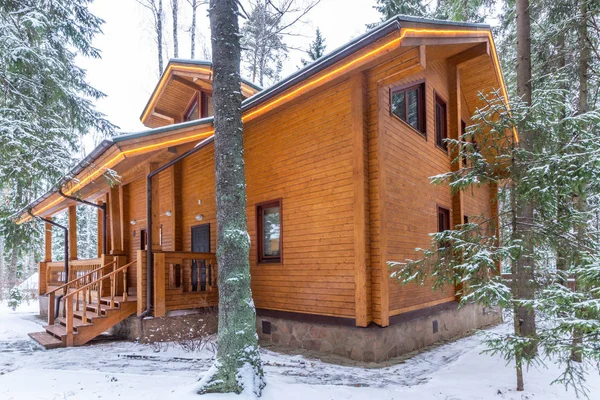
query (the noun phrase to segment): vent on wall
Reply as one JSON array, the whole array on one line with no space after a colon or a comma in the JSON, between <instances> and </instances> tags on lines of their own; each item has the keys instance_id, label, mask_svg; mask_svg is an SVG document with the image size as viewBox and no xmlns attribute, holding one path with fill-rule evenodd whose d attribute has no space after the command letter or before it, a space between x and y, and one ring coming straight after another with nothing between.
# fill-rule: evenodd
<instances>
[{"instance_id":1,"label":"vent on wall","mask_svg":"<svg viewBox=\"0 0 600 400\"><path fill-rule=\"evenodd\" d=\"M263 319L262 324L262 333L265 334L271 334L271 322L269 321L264 321Z\"/></svg>"},{"instance_id":2,"label":"vent on wall","mask_svg":"<svg viewBox=\"0 0 600 400\"><path fill-rule=\"evenodd\" d=\"M433 320L432 324L433 328L433 333L438 333L439 329L438 326L438 322L437 320Z\"/></svg>"}]
</instances>

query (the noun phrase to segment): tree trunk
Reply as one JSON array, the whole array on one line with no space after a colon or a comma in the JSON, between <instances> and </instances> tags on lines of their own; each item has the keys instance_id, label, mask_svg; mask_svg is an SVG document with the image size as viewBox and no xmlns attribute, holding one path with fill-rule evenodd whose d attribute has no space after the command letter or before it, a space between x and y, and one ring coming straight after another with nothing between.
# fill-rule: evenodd
<instances>
[{"instance_id":1,"label":"tree trunk","mask_svg":"<svg viewBox=\"0 0 600 400\"><path fill-rule=\"evenodd\" d=\"M163 38L162 36L163 32L162 21L163 10L162 5L162 0L158 0L158 8L156 18L156 23L157 45L158 55L159 75L162 75L163 69Z\"/></svg>"},{"instance_id":2,"label":"tree trunk","mask_svg":"<svg viewBox=\"0 0 600 400\"><path fill-rule=\"evenodd\" d=\"M173 52L174 58L178 58L178 15L179 9L178 4L178 0L171 0L172 8L173 30Z\"/></svg>"},{"instance_id":3,"label":"tree trunk","mask_svg":"<svg viewBox=\"0 0 600 400\"><path fill-rule=\"evenodd\" d=\"M518 384L517 390L523 390L522 365L522 357L532 358L537 352L537 347L534 343L536 336L535 313L531 307L523 305L523 301L533 300L535 293L534 277L533 240L533 233L532 229L534 205L532 201L515 194L515 200L515 239L521 241L521 254L514 263L513 286L513 295L515 302L515 334L532 340L531 344L516 354L517 364ZM521 100L528 105L532 104L531 70L531 50L529 0L516 0L517 49L517 93ZM532 133L528 131L526 126L520 126L519 131L519 145L522 151L516 160L515 177L517 185L526 173L527 164L529 159L529 152L533 150Z\"/></svg>"},{"instance_id":4,"label":"tree trunk","mask_svg":"<svg viewBox=\"0 0 600 400\"><path fill-rule=\"evenodd\" d=\"M588 94L588 74L590 51L588 41L587 23L588 13L587 0L581 0L580 7L581 13L581 17L578 28L578 46L580 50L579 61L579 87L578 114L583 114L589 111ZM580 329L575 328L573 332L571 359L576 362L582 362L582 357L581 349L583 333ZM581 187L582 191L579 195L576 204L578 212L583 213L587 212L587 204L586 187ZM578 239L582 240L585 233L585 224L578 227L577 232ZM575 290L580 290L577 280ZM580 129L587 129L583 125Z\"/></svg>"},{"instance_id":5,"label":"tree trunk","mask_svg":"<svg viewBox=\"0 0 600 400\"><path fill-rule=\"evenodd\" d=\"M197 0L192 0L191 7L192 5L192 22L190 30L191 48L191 57L193 60L195 56L196 34L196 27L197 5Z\"/></svg>"},{"instance_id":6,"label":"tree trunk","mask_svg":"<svg viewBox=\"0 0 600 400\"><path fill-rule=\"evenodd\" d=\"M8 288L10 289L16 286L17 280L17 276L18 254L18 250L17 246L14 246L11 252L11 256L10 263L8 270L7 278Z\"/></svg>"},{"instance_id":7,"label":"tree trunk","mask_svg":"<svg viewBox=\"0 0 600 400\"><path fill-rule=\"evenodd\" d=\"M240 50L237 0L211 0L209 13L213 51L213 91L215 142L214 140L218 237L217 257L219 276L219 305L218 350L215 365L202 380L200 393L217 392L254 393L259 396L264 385L263 375L256 333L256 315L250 285L250 269L249 260L250 240L247 230L245 181L241 111L240 70Z\"/></svg>"}]
</instances>

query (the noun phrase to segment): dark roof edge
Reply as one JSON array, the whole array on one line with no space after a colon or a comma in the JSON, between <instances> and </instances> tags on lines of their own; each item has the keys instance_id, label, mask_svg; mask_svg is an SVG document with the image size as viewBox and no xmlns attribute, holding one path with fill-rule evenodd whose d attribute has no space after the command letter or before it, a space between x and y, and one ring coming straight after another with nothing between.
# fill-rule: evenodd
<instances>
[{"instance_id":1,"label":"dark roof edge","mask_svg":"<svg viewBox=\"0 0 600 400\"><path fill-rule=\"evenodd\" d=\"M169 125L157 128L148 129L142 131L124 134L117 136L112 139L115 143L119 143L128 140L144 137L151 135L163 133L184 128L193 127L206 124L208 123L212 123L214 118L212 117L208 117L196 120L183 122Z\"/></svg>"},{"instance_id":2,"label":"dark roof edge","mask_svg":"<svg viewBox=\"0 0 600 400\"><path fill-rule=\"evenodd\" d=\"M437 19L430 18L432 19L411 16L401 14L391 19L397 18L401 22L422 23L455 26L468 27L472 27L486 29L491 29L491 26L487 24L457 21L453 21Z\"/></svg>"}]
</instances>

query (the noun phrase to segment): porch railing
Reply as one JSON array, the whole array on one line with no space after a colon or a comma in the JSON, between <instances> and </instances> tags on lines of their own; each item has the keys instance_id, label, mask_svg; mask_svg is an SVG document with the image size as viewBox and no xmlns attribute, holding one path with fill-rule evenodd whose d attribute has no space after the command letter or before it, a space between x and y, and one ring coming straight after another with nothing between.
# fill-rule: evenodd
<instances>
[{"instance_id":1,"label":"porch railing","mask_svg":"<svg viewBox=\"0 0 600 400\"><path fill-rule=\"evenodd\" d=\"M65 295L65 312L66 324L67 346L73 346L73 341L74 327L73 323L74 313L76 311L82 310L82 321L87 322L87 308L90 301L90 293L94 290L98 290L98 293L103 293L103 288L110 287L110 309L115 307L115 297L122 278L122 287L127 289L127 270L137 262L133 261L116 269L114 265L112 271L106 274L101 275L96 279L88 283ZM102 308L98 300L96 311L97 316L101 316ZM122 295L123 301L127 301L127 290L124 289Z\"/></svg>"},{"instance_id":2,"label":"porch railing","mask_svg":"<svg viewBox=\"0 0 600 400\"><path fill-rule=\"evenodd\" d=\"M163 252L154 252L154 313L156 317L164 316L169 309L197 308L203 305L211 305L206 302L202 304L198 303L197 296L216 295L218 270L216 257L215 253L173 252L167 251ZM177 304L172 307L168 306L167 297L171 300L177 299Z\"/></svg>"}]
</instances>

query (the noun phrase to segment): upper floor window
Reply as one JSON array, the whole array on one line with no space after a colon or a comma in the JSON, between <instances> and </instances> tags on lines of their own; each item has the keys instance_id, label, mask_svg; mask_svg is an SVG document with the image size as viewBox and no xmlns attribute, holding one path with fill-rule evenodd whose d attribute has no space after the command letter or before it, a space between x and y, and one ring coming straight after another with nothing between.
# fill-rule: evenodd
<instances>
[{"instance_id":1,"label":"upper floor window","mask_svg":"<svg viewBox=\"0 0 600 400\"><path fill-rule=\"evenodd\" d=\"M443 149L443 150L447 151L447 144L445 141L448 135L447 132L447 108L446 104L440 97L436 95L435 98L435 125L436 145Z\"/></svg>"},{"instance_id":2,"label":"upper floor window","mask_svg":"<svg viewBox=\"0 0 600 400\"><path fill-rule=\"evenodd\" d=\"M391 89L390 96L391 112L396 116L424 135L426 134L425 127L425 82L417 84L412 84L408 86L399 87Z\"/></svg>"},{"instance_id":3,"label":"upper floor window","mask_svg":"<svg viewBox=\"0 0 600 400\"><path fill-rule=\"evenodd\" d=\"M199 96L195 94L191 102L186 110L184 114L184 121L191 121L196 120L200 118L199 109Z\"/></svg>"},{"instance_id":4,"label":"upper floor window","mask_svg":"<svg viewBox=\"0 0 600 400\"><path fill-rule=\"evenodd\" d=\"M281 199L257 205L257 231L258 263L280 263L282 259L282 204Z\"/></svg>"},{"instance_id":5,"label":"upper floor window","mask_svg":"<svg viewBox=\"0 0 600 400\"><path fill-rule=\"evenodd\" d=\"M440 207L438 207L438 232L443 232L450 229L450 211L447 209Z\"/></svg>"}]
</instances>

